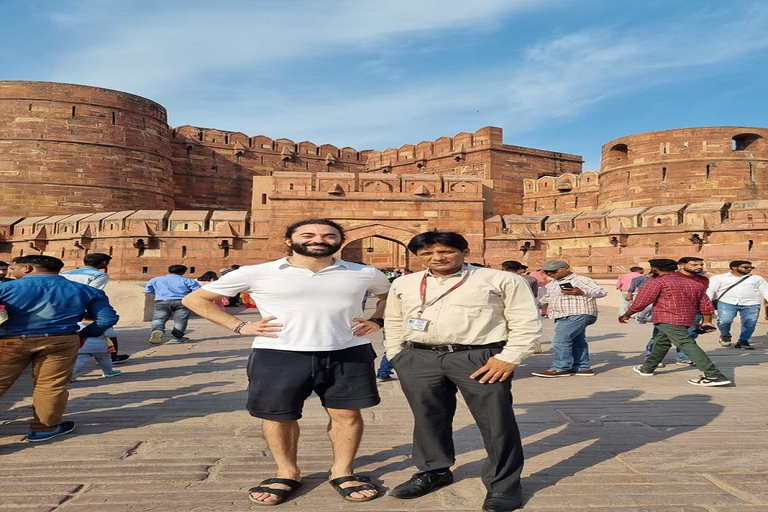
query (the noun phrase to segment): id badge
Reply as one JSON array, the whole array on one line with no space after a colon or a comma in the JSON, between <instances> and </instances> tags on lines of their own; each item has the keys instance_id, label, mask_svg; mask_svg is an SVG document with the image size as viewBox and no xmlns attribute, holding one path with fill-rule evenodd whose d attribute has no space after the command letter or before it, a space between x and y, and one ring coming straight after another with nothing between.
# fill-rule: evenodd
<instances>
[{"instance_id":1,"label":"id badge","mask_svg":"<svg viewBox=\"0 0 768 512\"><path fill-rule=\"evenodd\" d=\"M409 318L407 322L407 328L412 330L421 331L426 331L429 321L425 319L419 318Z\"/></svg>"}]
</instances>

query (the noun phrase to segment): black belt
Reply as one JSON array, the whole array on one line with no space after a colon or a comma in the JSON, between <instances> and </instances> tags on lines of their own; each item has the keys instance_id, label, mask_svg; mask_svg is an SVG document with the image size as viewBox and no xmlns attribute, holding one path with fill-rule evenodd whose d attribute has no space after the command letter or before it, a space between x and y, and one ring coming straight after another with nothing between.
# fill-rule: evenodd
<instances>
[{"instance_id":1,"label":"black belt","mask_svg":"<svg viewBox=\"0 0 768 512\"><path fill-rule=\"evenodd\" d=\"M50 333L38 334L26 335L28 334L9 336L0 336L0 339L16 339L39 338L55 337L68 336L73 336L77 334L76 332L70 332L68 333Z\"/></svg>"},{"instance_id":2,"label":"black belt","mask_svg":"<svg viewBox=\"0 0 768 512\"><path fill-rule=\"evenodd\" d=\"M456 344L428 344L412 342L407 342L407 345L413 348L426 350L430 350L436 352L451 352L471 350L503 347L506 342L498 342L487 344L478 345Z\"/></svg>"}]
</instances>

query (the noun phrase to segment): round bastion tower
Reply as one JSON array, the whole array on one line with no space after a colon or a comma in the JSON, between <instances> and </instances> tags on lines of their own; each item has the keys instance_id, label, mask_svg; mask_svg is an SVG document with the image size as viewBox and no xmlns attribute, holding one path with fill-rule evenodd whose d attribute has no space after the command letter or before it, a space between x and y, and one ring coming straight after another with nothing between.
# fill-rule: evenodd
<instances>
[{"instance_id":1,"label":"round bastion tower","mask_svg":"<svg viewBox=\"0 0 768 512\"><path fill-rule=\"evenodd\" d=\"M70 84L22 81L0 81L0 211L7 215L32 216L147 209L172 209L174 205L169 125L165 108L145 98L113 90Z\"/></svg>"},{"instance_id":2,"label":"round bastion tower","mask_svg":"<svg viewBox=\"0 0 768 512\"><path fill-rule=\"evenodd\" d=\"M742 127L705 127L651 132L627 136L609 142L602 147L602 155L598 209L609 209L709 202L725 202L768 199L768 131L764 128Z\"/></svg>"}]
</instances>

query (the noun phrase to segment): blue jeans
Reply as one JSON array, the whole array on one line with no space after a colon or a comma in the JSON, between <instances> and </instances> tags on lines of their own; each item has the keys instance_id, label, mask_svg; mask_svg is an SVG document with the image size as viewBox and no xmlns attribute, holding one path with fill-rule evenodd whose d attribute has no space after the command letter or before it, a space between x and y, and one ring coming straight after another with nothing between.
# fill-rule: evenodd
<instances>
[{"instance_id":1,"label":"blue jeans","mask_svg":"<svg viewBox=\"0 0 768 512\"><path fill-rule=\"evenodd\" d=\"M721 336L731 336L731 326L738 312L740 316L741 324L741 330L738 341L749 341L755 329L759 317L760 309L760 305L734 305L720 301L718 304L717 313L718 317L717 324Z\"/></svg>"},{"instance_id":2,"label":"blue jeans","mask_svg":"<svg viewBox=\"0 0 768 512\"><path fill-rule=\"evenodd\" d=\"M393 371L393 366L385 355L383 355L380 361L379 367L377 371L377 378L384 379L390 378Z\"/></svg>"},{"instance_id":3,"label":"blue jeans","mask_svg":"<svg viewBox=\"0 0 768 512\"><path fill-rule=\"evenodd\" d=\"M591 315L570 315L570 316L554 319L555 326L552 344L554 355L552 369L559 371L582 371L590 369L589 353L585 335L586 327L594 323L598 317Z\"/></svg>"},{"instance_id":4,"label":"blue jeans","mask_svg":"<svg viewBox=\"0 0 768 512\"><path fill-rule=\"evenodd\" d=\"M636 320L640 323L644 323L651 322L653 318L652 315L652 311L653 303L635 315Z\"/></svg>"},{"instance_id":5,"label":"blue jeans","mask_svg":"<svg viewBox=\"0 0 768 512\"><path fill-rule=\"evenodd\" d=\"M186 330L191 311L182 304L181 299L175 299L171 300L166 300L156 301L151 326L151 331L160 331L165 332L165 326L168 320L173 317L174 326L171 333L174 338L182 338Z\"/></svg>"},{"instance_id":6,"label":"blue jeans","mask_svg":"<svg viewBox=\"0 0 768 512\"><path fill-rule=\"evenodd\" d=\"M646 359L651 355L653 348L655 339L659 333L659 329L657 325L654 325L651 338L647 344L645 354ZM676 347L676 361L682 363L692 363L691 359L678 347ZM701 320L700 315L697 314L697 321L695 325L688 328L687 332L691 338L695 341L699 334L694 331L698 327Z\"/></svg>"}]
</instances>

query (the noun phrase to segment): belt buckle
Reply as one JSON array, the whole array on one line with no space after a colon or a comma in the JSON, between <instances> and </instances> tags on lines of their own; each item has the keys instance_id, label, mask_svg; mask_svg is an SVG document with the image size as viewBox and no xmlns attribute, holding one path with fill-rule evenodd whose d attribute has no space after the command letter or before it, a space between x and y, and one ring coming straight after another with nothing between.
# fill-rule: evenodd
<instances>
[{"instance_id":1,"label":"belt buckle","mask_svg":"<svg viewBox=\"0 0 768 512\"><path fill-rule=\"evenodd\" d=\"M450 353L454 352L454 346L449 344L447 345L439 345L434 348L438 352L443 352Z\"/></svg>"}]
</instances>

